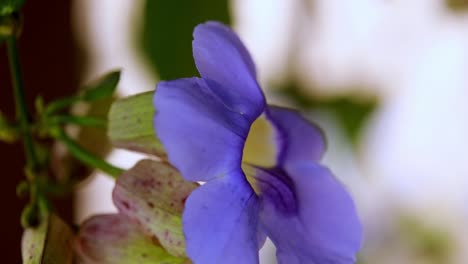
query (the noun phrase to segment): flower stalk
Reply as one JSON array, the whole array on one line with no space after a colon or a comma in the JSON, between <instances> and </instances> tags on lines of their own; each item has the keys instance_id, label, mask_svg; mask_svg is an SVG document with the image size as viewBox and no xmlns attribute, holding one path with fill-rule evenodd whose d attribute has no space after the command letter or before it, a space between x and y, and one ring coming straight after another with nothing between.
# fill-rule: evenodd
<instances>
[{"instance_id":1,"label":"flower stalk","mask_svg":"<svg viewBox=\"0 0 468 264\"><path fill-rule=\"evenodd\" d=\"M114 166L110 164L104 160L90 153L78 144L71 138L61 129L56 129L51 132L52 136L61 142L66 145L67 148L73 156L85 164L90 166L90 167L99 169L115 178L117 178L125 171L122 169Z\"/></svg>"},{"instance_id":2,"label":"flower stalk","mask_svg":"<svg viewBox=\"0 0 468 264\"><path fill-rule=\"evenodd\" d=\"M16 35L7 37L6 42L9 62L16 110L16 115L18 120L20 133L26 157L26 164L25 173L27 178L30 183L29 191L30 193L30 202L23 212L21 222L24 227L33 226L38 224L39 217L38 204L37 205L39 199L37 187L35 183L39 165L39 162L31 133L28 108L26 101L26 95L23 83L19 58Z\"/></svg>"},{"instance_id":3,"label":"flower stalk","mask_svg":"<svg viewBox=\"0 0 468 264\"><path fill-rule=\"evenodd\" d=\"M28 176L33 178L38 166L38 161L31 133L28 110L26 102L26 97L24 88L22 78L17 45L17 41L15 36L9 36L6 41L12 81L13 87L16 110L16 114L18 119L26 157L26 167L28 171Z\"/></svg>"}]
</instances>

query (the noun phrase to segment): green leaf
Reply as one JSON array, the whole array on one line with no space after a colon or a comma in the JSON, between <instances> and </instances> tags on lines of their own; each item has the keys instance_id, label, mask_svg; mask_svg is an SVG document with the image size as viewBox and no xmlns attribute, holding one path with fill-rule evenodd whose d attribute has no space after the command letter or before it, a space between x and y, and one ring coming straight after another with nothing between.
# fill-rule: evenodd
<instances>
[{"instance_id":1,"label":"green leaf","mask_svg":"<svg viewBox=\"0 0 468 264\"><path fill-rule=\"evenodd\" d=\"M118 147L150 154L158 156L165 156L165 152L161 143L157 140L153 125L153 116L155 112L152 101L154 92L146 92L115 101L110 110L108 118L108 135L113 145Z\"/></svg>"},{"instance_id":2,"label":"green leaf","mask_svg":"<svg viewBox=\"0 0 468 264\"><path fill-rule=\"evenodd\" d=\"M358 98L354 96L343 96L327 98L312 97L303 92L298 86L292 84L279 91L279 93L292 101L300 107L304 109L326 111L330 113L334 116L341 126L351 143L356 146L359 140L360 133L367 120L370 115L377 107L378 103L376 98Z\"/></svg>"},{"instance_id":3,"label":"green leaf","mask_svg":"<svg viewBox=\"0 0 468 264\"><path fill-rule=\"evenodd\" d=\"M113 194L114 203L121 213L139 222L142 227L150 234L158 238L161 244L170 254L181 257L185 257L185 243L182 228L182 213L186 199L190 194L198 185L184 180L176 169L167 163L150 160L142 160L136 164L133 168L122 174L117 181Z\"/></svg>"},{"instance_id":4,"label":"green leaf","mask_svg":"<svg viewBox=\"0 0 468 264\"><path fill-rule=\"evenodd\" d=\"M81 259L80 260L84 263L119 264L149 264L156 263L175 264L190 263L187 259L172 256L165 251L160 245L157 240L147 236L137 223L121 214L108 214L95 216L86 221L81 227L77 239L77 253Z\"/></svg>"},{"instance_id":5,"label":"green leaf","mask_svg":"<svg viewBox=\"0 0 468 264\"><path fill-rule=\"evenodd\" d=\"M0 0L0 16L8 15L19 10L23 5L25 1L26 0Z\"/></svg>"},{"instance_id":6,"label":"green leaf","mask_svg":"<svg viewBox=\"0 0 468 264\"><path fill-rule=\"evenodd\" d=\"M57 112L67 108L79 101L93 102L100 101L104 99L112 98L118 83L120 79L120 71L113 71L92 82L89 84L84 86L83 90L78 94L73 96L62 98L54 101L50 103L46 106L44 111L45 115L50 115Z\"/></svg>"},{"instance_id":7,"label":"green leaf","mask_svg":"<svg viewBox=\"0 0 468 264\"><path fill-rule=\"evenodd\" d=\"M95 101L104 99L112 96L115 91L120 79L120 71L115 71L108 73L97 80L93 82L86 86L81 94L81 98L85 101Z\"/></svg>"},{"instance_id":8,"label":"green leaf","mask_svg":"<svg viewBox=\"0 0 468 264\"><path fill-rule=\"evenodd\" d=\"M72 245L73 233L71 230L58 216L52 214L45 217L43 217L39 226L35 228L29 228L24 231L22 239L22 258L24 264L41 264L64 263L62 264L72 263L73 257L73 250Z\"/></svg>"},{"instance_id":9,"label":"green leaf","mask_svg":"<svg viewBox=\"0 0 468 264\"><path fill-rule=\"evenodd\" d=\"M160 79L173 79L182 77L193 76L198 74L193 61L191 44L192 42L192 31L197 24L210 20L215 20L230 24L229 5L230 1L224 0L178 0L174 1L160 0L146 0L143 18L143 29L139 35L139 39L144 55L149 61L155 72L159 74Z\"/></svg>"}]
</instances>

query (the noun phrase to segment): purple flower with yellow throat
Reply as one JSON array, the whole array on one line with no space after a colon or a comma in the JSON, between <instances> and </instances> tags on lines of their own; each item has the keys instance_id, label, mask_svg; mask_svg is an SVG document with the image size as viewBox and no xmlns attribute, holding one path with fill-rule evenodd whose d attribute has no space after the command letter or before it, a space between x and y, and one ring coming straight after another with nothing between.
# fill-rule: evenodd
<instances>
[{"instance_id":1,"label":"purple flower with yellow throat","mask_svg":"<svg viewBox=\"0 0 468 264\"><path fill-rule=\"evenodd\" d=\"M354 263L362 241L362 230L355 206L349 194L328 169L319 164L325 149L325 140L320 129L306 120L296 111L267 104L257 81L255 66L248 52L237 35L224 25L216 22L207 22L196 27L194 31L193 54L201 78L195 77L159 82L154 97L154 104L157 111L154 118L155 130L167 153L169 161L178 169L186 180L207 182L188 196L183 215L183 227L188 256L197 264L247 264L260 262L258 252L268 236L277 248L278 263L286 264L305 263L310 264L341 263Z\"/></svg>"}]
</instances>

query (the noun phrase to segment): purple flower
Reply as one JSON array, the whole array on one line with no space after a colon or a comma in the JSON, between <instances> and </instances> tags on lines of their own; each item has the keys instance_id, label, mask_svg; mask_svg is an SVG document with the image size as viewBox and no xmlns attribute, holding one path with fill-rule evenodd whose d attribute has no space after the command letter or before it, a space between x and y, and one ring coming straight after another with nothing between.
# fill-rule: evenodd
<instances>
[{"instance_id":1,"label":"purple flower","mask_svg":"<svg viewBox=\"0 0 468 264\"><path fill-rule=\"evenodd\" d=\"M157 110L154 120L155 129L168 154L169 161L180 171L184 178L190 181L207 181L188 197L183 215L183 225L188 255L195 263L206 264L259 263L258 251L268 235L277 248L278 263L290 264L301 263L314 264L337 263L354 263L356 254L361 245L362 231L353 201L345 189L334 177L329 170L318 163L325 149L325 143L321 131L292 110L266 104L263 94L256 80L255 66L248 52L234 32L220 23L208 22L196 27L194 31L193 50L195 62L201 76L160 82L155 93L154 104ZM242 156L248 135L250 141L251 125L264 117L273 128L277 150L273 164L251 162Z\"/></svg>"}]
</instances>

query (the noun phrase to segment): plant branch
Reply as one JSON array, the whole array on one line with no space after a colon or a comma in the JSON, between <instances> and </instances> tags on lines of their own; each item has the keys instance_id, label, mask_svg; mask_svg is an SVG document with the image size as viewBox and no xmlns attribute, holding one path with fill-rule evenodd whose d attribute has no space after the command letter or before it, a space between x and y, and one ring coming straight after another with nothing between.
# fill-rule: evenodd
<instances>
[{"instance_id":1,"label":"plant branch","mask_svg":"<svg viewBox=\"0 0 468 264\"><path fill-rule=\"evenodd\" d=\"M29 127L30 127L28 110L26 102L25 90L24 90L18 53L17 44L15 36L7 37L6 44L7 42L8 55L12 80L13 85L17 117L19 121L20 129L22 135L26 158L26 164L28 171L29 169L28 177L34 177L34 173L37 169L39 163L37 157L31 133Z\"/></svg>"},{"instance_id":2,"label":"plant branch","mask_svg":"<svg viewBox=\"0 0 468 264\"><path fill-rule=\"evenodd\" d=\"M116 178L121 175L125 171L122 169L114 166L110 164L104 160L91 153L90 153L78 144L71 138L70 138L63 130L59 129L52 134L55 138L65 144L68 149L73 156L82 162L92 167L93 168L97 168L106 173Z\"/></svg>"}]
</instances>

